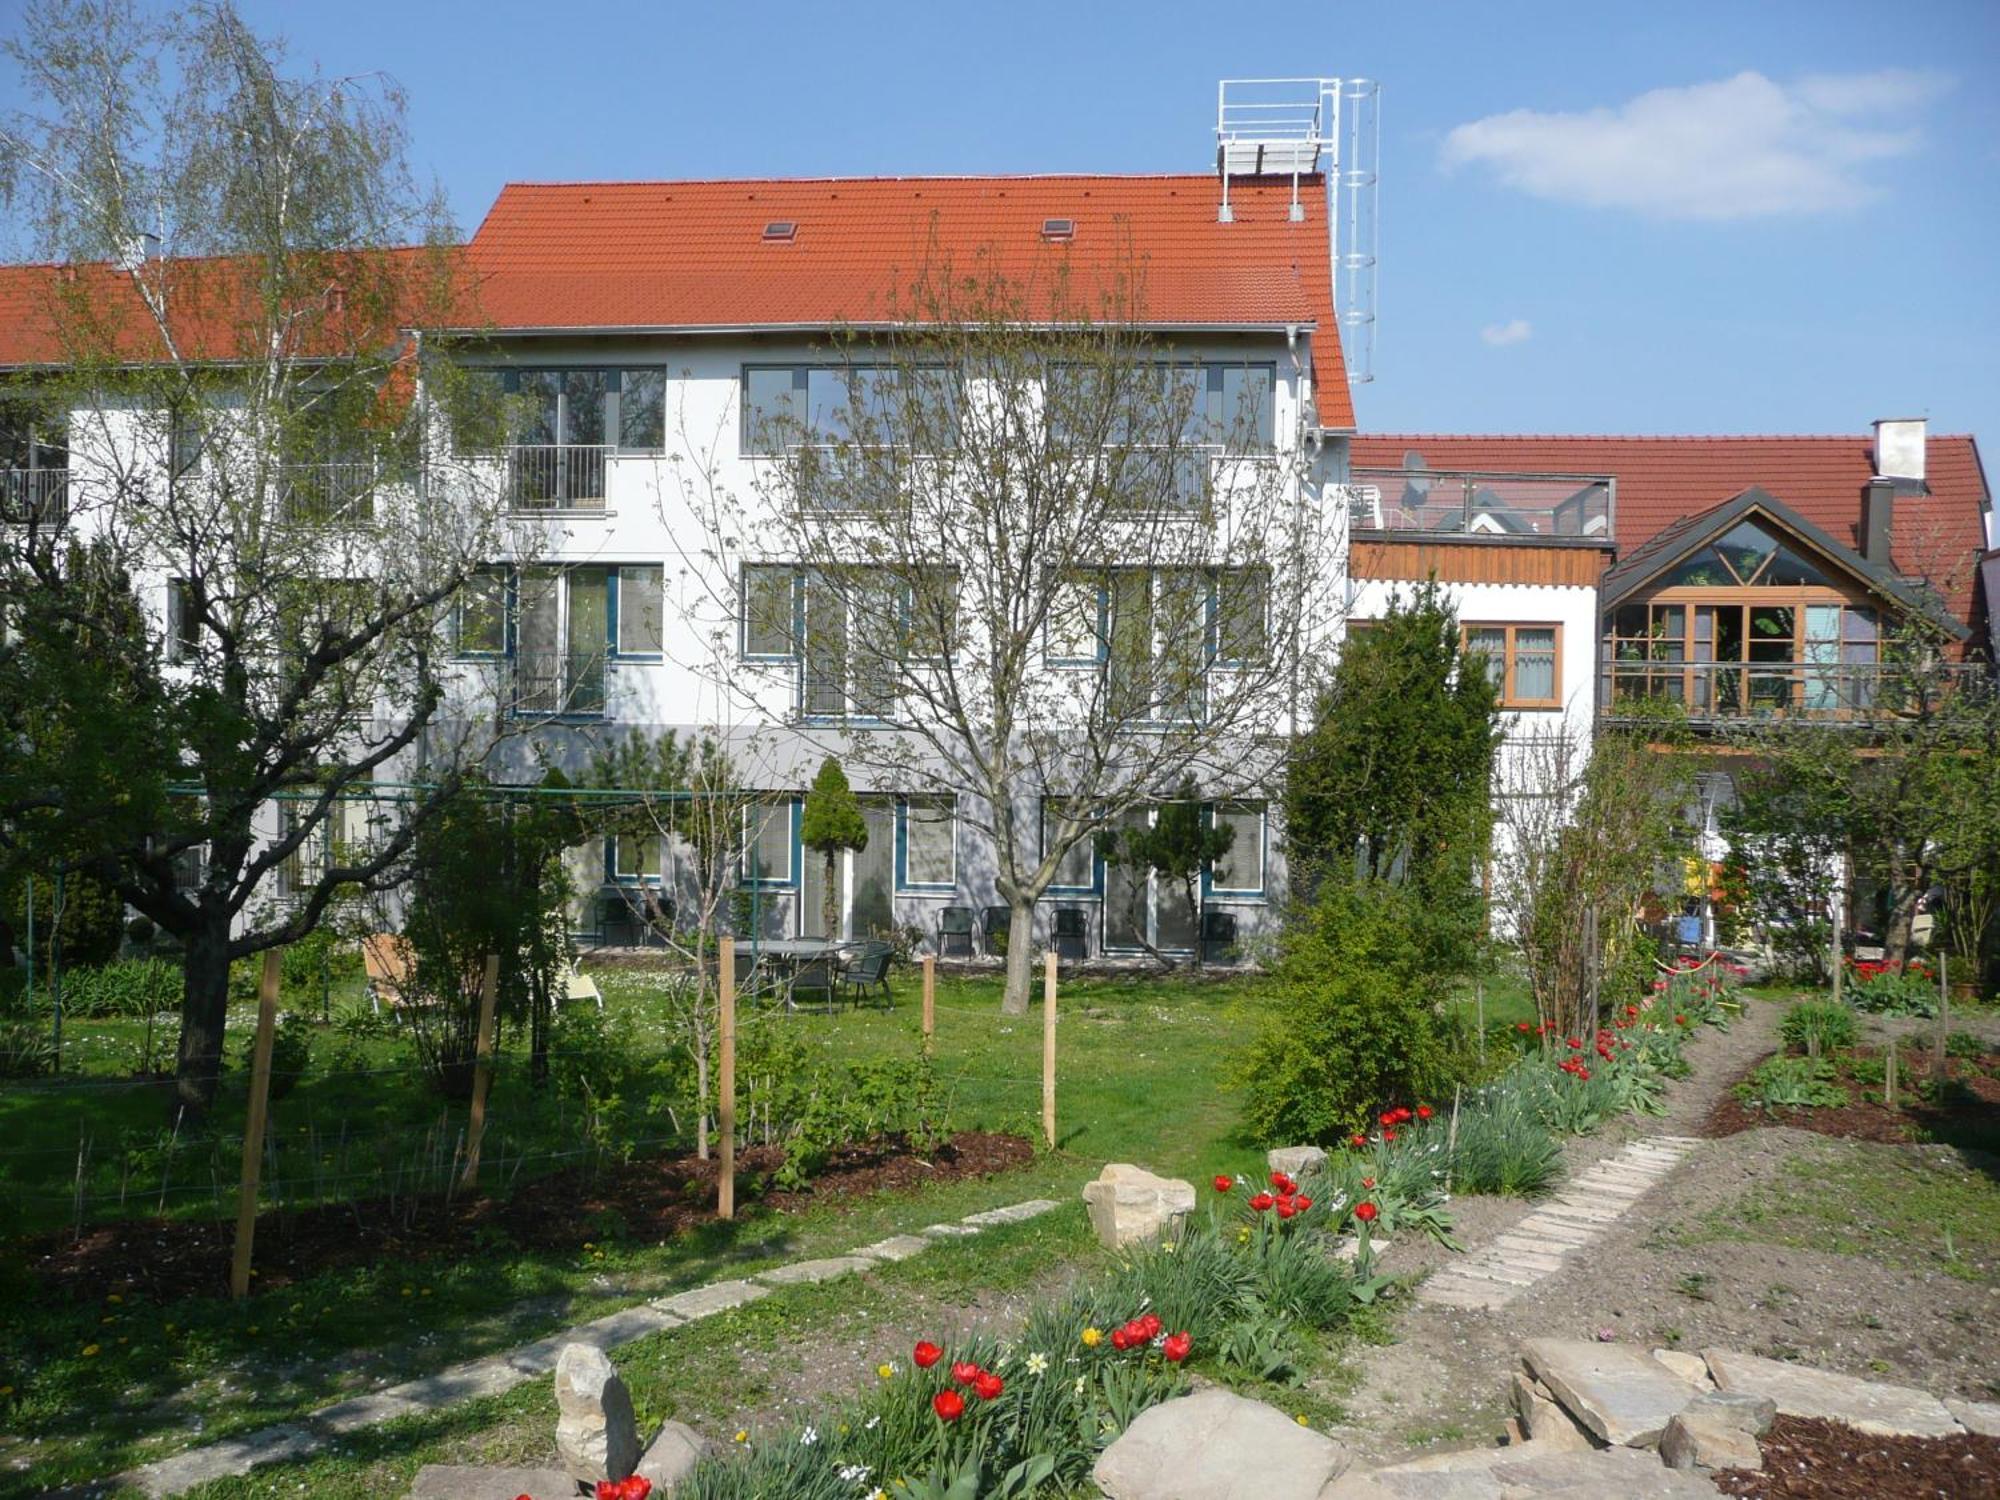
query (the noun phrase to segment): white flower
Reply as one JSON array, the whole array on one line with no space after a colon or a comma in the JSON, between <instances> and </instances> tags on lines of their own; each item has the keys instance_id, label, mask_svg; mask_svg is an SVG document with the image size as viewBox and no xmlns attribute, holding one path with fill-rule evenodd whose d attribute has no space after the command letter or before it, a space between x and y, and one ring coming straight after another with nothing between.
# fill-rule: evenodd
<instances>
[{"instance_id":1,"label":"white flower","mask_svg":"<svg viewBox=\"0 0 2000 1500\"><path fill-rule=\"evenodd\" d=\"M879 1425L881 1419L879 1414L870 1417L864 1425L864 1430L871 1430Z\"/></svg>"},{"instance_id":2,"label":"white flower","mask_svg":"<svg viewBox=\"0 0 2000 1500\"><path fill-rule=\"evenodd\" d=\"M841 1467L838 1471L838 1477L845 1482L865 1484L872 1472L870 1468L864 1465L855 1464Z\"/></svg>"},{"instance_id":3,"label":"white flower","mask_svg":"<svg viewBox=\"0 0 2000 1500\"><path fill-rule=\"evenodd\" d=\"M1047 1356L1039 1352L1032 1352L1026 1357L1025 1366L1030 1375L1039 1376L1047 1371L1049 1364Z\"/></svg>"},{"instance_id":4,"label":"white flower","mask_svg":"<svg viewBox=\"0 0 2000 1500\"><path fill-rule=\"evenodd\" d=\"M1084 1394L1086 1383L1086 1377L1079 1374L1074 1383L1074 1393L1079 1397Z\"/></svg>"},{"instance_id":5,"label":"white flower","mask_svg":"<svg viewBox=\"0 0 2000 1500\"><path fill-rule=\"evenodd\" d=\"M818 1434L815 1428L811 1426L807 1426L800 1435L800 1445L812 1445L818 1441Z\"/></svg>"}]
</instances>

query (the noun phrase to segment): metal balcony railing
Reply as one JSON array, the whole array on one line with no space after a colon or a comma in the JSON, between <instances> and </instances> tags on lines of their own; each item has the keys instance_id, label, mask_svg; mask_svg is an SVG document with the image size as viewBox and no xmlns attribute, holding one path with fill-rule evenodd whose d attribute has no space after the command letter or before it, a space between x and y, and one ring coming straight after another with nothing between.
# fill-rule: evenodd
<instances>
[{"instance_id":1,"label":"metal balcony railing","mask_svg":"<svg viewBox=\"0 0 2000 1500\"><path fill-rule=\"evenodd\" d=\"M378 467L370 461L289 464L280 471L282 502L286 520L305 525L337 525L370 521L374 516L374 498L381 476Z\"/></svg>"},{"instance_id":2,"label":"metal balcony railing","mask_svg":"<svg viewBox=\"0 0 2000 1500\"><path fill-rule=\"evenodd\" d=\"M606 705L606 655L600 651L596 652L519 652L510 662L506 699L509 709L516 714L602 716Z\"/></svg>"},{"instance_id":3,"label":"metal balcony railing","mask_svg":"<svg viewBox=\"0 0 2000 1500\"><path fill-rule=\"evenodd\" d=\"M1614 539L1615 481L1606 476L1357 468L1350 475L1355 497L1352 527L1358 532L1423 533L1508 541L1529 538L1560 538L1571 541L1608 544Z\"/></svg>"},{"instance_id":4,"label":"metal balcony railing","mask_svg":"<svg viewBox=\"0 0 2000 1500\"><path fill-rule=\"evenodd\" d=\"M62 523L68 512L68 470L61 468L0 468L0 523L49 525Z\"/></svg>"},{"instance_id":5,"label":"metal balcony railing","mask_svg":"<svg viewBox=\"0 0 2000 1500\"><path fill-rule=\"evenodd\" d=\"M1864 722L1914 714L1954 694L1991 690L1991 681L1981 663L1938 663L1920 666L1897 663L1736 662L1712 663L1617 661L1605 665L1600 672L1600 702L1607 720L1642 718L1641 705L1649 702L1678 704L1697 723L1713 724L1769 718Z\"/></svg>"},{"instance_id":6,"label":"metal balcony railing","mask_svg":"<svg viewBox=\"0 0 2000 1500\"><path fill-rule=\"evenodd\" d=\"M514 445L506 448L506 495L509 506L516 509L602 510L606 503L606 458L613 450L607 445L552 444L548 445Z\"/></svg>"}]
</instances>

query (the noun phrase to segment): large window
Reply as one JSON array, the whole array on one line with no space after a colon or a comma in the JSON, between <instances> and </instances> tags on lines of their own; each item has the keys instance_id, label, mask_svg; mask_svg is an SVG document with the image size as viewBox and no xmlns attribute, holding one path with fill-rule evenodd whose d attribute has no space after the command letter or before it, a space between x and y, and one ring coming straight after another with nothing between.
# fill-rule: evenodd
<instances>
[{"instance_id":1,"label":"large window","mask_svg":"<svg viewBox=\"0 0 2000 1500\"><path fill-rule=\"evenodd\" d=\"M658 656L663 652L664 634L663 566L656 564L623 565L616 570L617 650L623 656Z\"/></svg>"},{"instance_id":2,"label":"large window","mask_svg":"<svg viewBox=\"0 0 2000 1500\"><path fill-rule=\"evenodd\" d=\"M745 836L742 863L743 884L754 886L790 887L795 881L794 860L796 828L793 800L779 799L753 805L745 810Z\"/></svg>"},{"instance_id":3,"label":"large window","mask_svg":"<svg viewBox=\"0 0 2000 1500\"><path fill-rule=\"evenodd\" d=\"M1056 667L1103 667L1109 672L1107 706L1117 717L1183 721L1201 715L1209 666L1244 667L1263 662L1268 651L1268 575L1257 569L1132 569L1076 574L1060 582L1044 627L1045 662Z\"/></svg>"},{"instance_id":4,"label":"large window","mask_svg":"<svg viewBox=\"0 0 2000 1500\"><path fill-rule=\"evenodd\" d=\"M1872 708L1878 691L1881 623L1875 608L1844 600L1806 595L1793 604L1753 598L1662 600L1618 606L1605 645L1612 701L1655 697L1680 702L1697 716L1724 717L1751 713L1826 712Z\"/></svg>"},{"instance_id":5,"label":"large window","mask_svg":"<svg viewBox=\"0 0 2000 1500\"><path fill-rule=\"evenodd\" d=\"M496 656L505 652L507 583L505 574L497 570L482 570L470 576L459 592L455 613L455 645L459 656Z\"/></svg>"},{"instance_id":6,"label":"large window","mask_svg":"<svg viewBox=\"0 0 2000 1500\"><path fill-rule=\"evenodd\" d=\"M1060 893L1091 893L1097 889L1097 867L1094 834L1087 833L1062 854L1049 890ZM1064 807L1061 799L1044 797L1041 807L1041 848L1045 857L1054 846Z\"/></svg>"},{"instance_id":7,"label":"large window","mask_svg":"<svg viewBox=\"0 0 2000 1500\"><path fill-rule=\"evenodd\" d=\"M68 456L65 426L61 413L29 401L0 400L0 524L51 520L61 517L66 505Z\"/></svg>"},{"instance_id":8,"label":"large window","mask_svg":"<svg viewBox=\"0 0 2000 1500\"><path fill-rule=\"evenodd\" d=\"M664 447L665 371L652 368L579 367L512 369L503 373L503 386L519 399L518 425L509 454L509 500L524 508L602 509L606 499L606 457L613 451L655 453Z\"/></svg>"},{"instance_id":9,"label":"large window","mask_svg":"<svg viewBox=\"0 0 2000 1500\"><path fill-rule=\"evenodd\" d=\"M1553 709L1562 707L1559 682L1561 627L1555 624L1496 624L1468 623L1462 628L1466 654L1481 656L1498 692L1501 706L1508 709Z\"/></svg>"},{"instance_id":10,"label":"large window","mask_svg":"<svg viewBox=\"0 0 2000 1500\"><path fill-rule=\"evenodd\" d=\"M957 373L941 367L907 368L883 365L748 365L743 368L741 445L745 454L778 455L800 446L828 446L859 442L946 451L954 442L960 395Z\"/></svg>"},{"instance_id":11,"label":"large window","mask_svg":"<svg viewBox=\"0 0 2000 1500\"><path fill-rule=\"evenodd\" d=\"M189 662L195 660L199 653L202 619L194 589L189 580L172 577L167 584L166 629L164 643L165 659L170 662Z\"/></svg>"},{"instance_id":12,"label":"large window","mask_svg":"<svg viewBox=\"0 0 2000 1500\"><path fill-rule=\"evenodd\" d=\"M899 861L896 880L899 889L946 891L954 887L956 875L955 850L955 803L949 798L911 798L899 807Z\"/></svg>"},{"instance_id":13,"label":"large window","mask_svg":"<svg viewBox=\"0 0 2000 1500\"><path fill-rule=\"evenodd\" d=\"M879 719L891 716L905 663L940 660L949 650L956 631L956 578L947 568L911 575L904 570L864 567L810 570L782 564L749 564L742 569L739 617L741 649L745 659L799 664L800 711L813 718L861 717Z\"/></svg>"},{"instance_id":14,"label":"large window","mask_svg":"<svg viewBox=\"0 0 2000 1500\"><path fill-rule=\"evenodd\" d=\"M1231 829L1233 835L1228 851L1213 863L1209 878L1211 892L1218 895L1261 894L1265 891L1267 851L1264 804L1260 802L1228 802L1218 804L1213 811L1214 825Z\"/></svg>"},{"instance_id":15,"label":"large window","mask_svg":"<svg viewBox=\"0 0 2000 1500\"><path fill-rule=\"evenodd\" d=\"M537 567L520 569L516 575L511 659L514 679L510 705L515 713L593 716L604 712L610 572L600 565L565 568Z\"/></svg>"}]
</instances>

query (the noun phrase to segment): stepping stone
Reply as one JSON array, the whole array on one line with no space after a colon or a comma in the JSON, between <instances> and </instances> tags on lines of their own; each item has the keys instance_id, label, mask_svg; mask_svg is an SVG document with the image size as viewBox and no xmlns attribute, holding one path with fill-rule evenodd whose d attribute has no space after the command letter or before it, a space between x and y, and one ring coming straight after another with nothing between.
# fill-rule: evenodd
<instances>
[{"instance_id":1,"label":"stepping stone","mask_svg":"<svg viewBox=\"0 0 2000 1500\"><path fill-rule=\"evenodd\" d=\"M1524 1360L1531 1371L1584 1427L1607 1444L1650 1449L1657 1444L1668 1422L1694 1399L1688 1382L1642 1351L1623 1345L1577 1340L1529 1339L1521 1345Z\"/></svg>"},{"instance_id":2,"label":"stepping stone","mask_svg":"<svg viewBox=\"0 0 2000 1500\"><path fill-rule=\"evenodd\" d=\"M420 1410L433 1411L462 1401L500 1394L512 1389L533 1373L513 1364L510 1354L455 1365L431 1375L390 1387L380 1394L407 1402Z\"/></svg>"},{"instance_id":3,"label":"stepping stone","mask_svg":"<svg viewBox=\"0 0 2000 1500\"><path fill-rule=\"evenodd\" d=\"M1327 1486L1348 1468L1352 1458L1345 1447L1271 1406L1216 1387L1160 1403L1141 1413L1099 1456L1091 1476L1108 1500L1223 1500L1254 1495L1260 1500L1318 1500Z\"/></svg>"},{"instance_id":4,"label":"stepping stone","mask_svg":"<svg viewBox=\"0 0 2000 1500\"><path fill-rule=\"evenodd\" d=\"M1455 1274L1468 1278L1494 1281L1509 1286L1520 1288L1532 1286L1540 1278L1535 1273L1517 1270L1488 1260L1470 1260L1454 1266Z\"/></svg>"},{"instance_id":5,"label":"stepping stone","mask_svg":"<svg viewBox=\"0 0 2000 1500\"><path fill-rule=\"evenodd\" d=\"M1494 1247L1506 1251L1511 1258L1518 1254L1551 1262L1552 1267L1559 1267L1567 1255L1582 1247L1573 1243L1532 1236L1510 1233L1498 1236L1493 1242Z\"/></svg>"},{"instance_id":6,"label":"stepping stone","mask_svg":"<svg viewBox=\"0 0 2000 1500\"><path fill-rule=\"evenodd\" d=\"M145 1466L124 1477L149 1497L171 1497L213 1480L244 1475L257 1465L304 1456L318 1448L321 1441L301 1425L283 1424L181 1453Z\"/></svg>"},{"instance_id":7,"label":"stepping stone","mask_svg":"<svg viewBox=\"0 0 2000 1500\"><path fill-rule=\"evenodd\" d=\"M1928 1437L1953 1435L1964 1430L1939 1398L1912 1388L1881 1383L1726 1350L1704 1350L1704 1356L1720 1391L1741 1391L1772 1398L1781 1414L1836 1421L1874 1435Z\"/></svg>"},{"instance_id":8,"label":"stepping stone","mask_svg":"<svg viewBox=\"0 0 2000 1500\"><path fill-rule=\"evenodd\" d=\"M605 1351L680 1324L684 1318L665 1310L660 1304L642 1304L609 1314L509 1351L503 1358L513 1369L532 1375L546 1374L554 1370L563 1347L571 1343L586 1343Z\"/></svg>"},{"instance_id":9,"label":"stepping stone","mask_svg":"<svg viewBox=\"0 0 2000 1500\"><path fill-rule=\"evenodd\" d=\"M392 1394L386 1390L347 1400L309 1413L307 1419L314 1428L334 1434L343 1435L401 1418L426 1412L428 1408L404 1396Z\"/></svg>"},{"instance_id":10,"label":"stepping stone","mask_svg":"<svg viewBox=\"0 0 2000 1500\"><path fill-rule=\"evenodd\" d=\"M1580 1450L1532 1440L1520 1445L1432 1454L1355 1476L1374 1488L1348 1487L1346 1478L1323 1492L1320 1500L1375 1500L1382 1495L1398 1500L1548 1500L1693 1500L1718 1494L1710 1483L1693 1475L1664 1468L1655 1455L1622 1448Z\"/></svg>"},{"instance_id":11,"label":"stepping stone","mask_svg":"<svg viewBox=\"0 0 2000 1500\"><path fill-rule=\"evenodd\" d=\"M1569 1219L1592 1225L1608 1225L1616 1223L1620 1216L1620 1211L1597 1202L1565 1196L1545 1204L1540 1212L1555 1217Z\"/></svg>"},{"instance_id":12,"label":"stepping stone","mask_svg":"<svg viewBox=\"0 0 2000 1500\"><path fill-rule=\"evenodd\" d=\"M764 1284L779 1286L825 1282L872 1269L876 1262L864 1257L851 1255L796 1262L757 1273L754 1279Z\"/></svg>"},{"instance_id":13,"label":"stepping stone","mask_svg":"<svg viewBox=\"0 0 2000 1500\"><path fill-rule=\"evenodd\" d=\"M732 1280L709 1284L654 1301L651 1306L681 1319L691 1321L723 1312L769 1295L770 1288L745 1280Z\"/></svg>"},{"instance_id":14,"label":"stepping stone","mask_svg":"<svg viewBox=\"0 0 2000 1500\"><path fill-rule=\"evenodd\" d=\"M928 1247L929 1241L918 1235L902 1234L850 1251L851 1255L879 1261L899 1262L910 1258Z\"/></svg>"},{"instance_id":15,"label":"stepping stone","mask_svg":"<svg viewBox=\"0 0 2000 1500\"><path fill-rule=\"evenodd\" d=\"M1580 1247L1590 1244L1600 1237L1595 1227L1588 1228L1535 1213L1515 1226L1515 1232L1565 1243L1573 1247Z\"/></svg>"},{"instance_id":16,"label":"stepping stone","mask_svg":"<svg viewBox=\"0 0 2000 1500\"><path fill-rule=\"evenodd\" d=\"M1947 1410L1967 1431L1978 1435L2000 1437L2000 1404L1957 1400L1947 1397L1942 1403Z\"/></svg>"},{"instance_id":17,"label":"stepping stone","mask_svg":"<svg viewBox=\"0 0 2000 1500\"><path fill-rule=\"evenodd\" d=\"M1537 1280L1562 1271L1565 1265L1559 1256L1522 1249L1514 1245L1495 1243L1493 1262L1530 1273Z\"/></svg>"},{"instance_id":18,"label":"stepping stone","mask_svg":"<svg viewBox=\"0 0 2000 1500\"><path fill-rule=\"evenodd\" d=\"M1422 1301L1465 1310L1497 1310L1513 1300L1510 1292L1496 1284L1478 1285L1461 1282L1441 1283L1435 1280L1425 1282L1418 1290L1417 1297Z\"/></svg>"},{"instance_id":19,"label":"stepping stone","mask_svg":"<svg viewBox=\"0 0 2000 1500\"><path fill-rule=\"evenodd\" d=\"M979 1227L962 1223L941 1223L925 1227L920 1232L925 1238L936 1239L964 1238L975 1236L980 1232Z\"/></svg>"},{"instance_id":20,"label":"stepping stone","mask_svg":"<svg viewBox=\"0 0 2000 1500\"><path fill-rule=\"evenodd\" d=\"M1051 1211L1058 1206L1056 1202L1049 1200L1030 1200L1025 1202L968 1215L960 1221L965 1224L985 1227L1026 1221Z\"/></svg>"},{"instance_id":21,"label":"stepping stone","mask_svg":"<svg viewBox=\"0 0 2000 1500\"><path fill-rule=\"evenodd\" d=\"M552 1468L498 1467L467 1465L427 1464L419 1471L408 1494L408 1500L514 1500L520 1494L566 1496L576 1491L575 1481L564 1471Z\"/></svg>"}]
</instances>

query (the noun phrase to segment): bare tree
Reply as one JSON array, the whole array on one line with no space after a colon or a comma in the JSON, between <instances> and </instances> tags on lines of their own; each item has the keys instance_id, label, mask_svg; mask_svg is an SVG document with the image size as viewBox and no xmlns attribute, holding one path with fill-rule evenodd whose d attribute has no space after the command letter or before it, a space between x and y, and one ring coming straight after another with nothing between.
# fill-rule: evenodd
<instances>
[{"instance_id":1,"label":"bare tree","mask_svg":"<svg viewBox=\"0 0 2000 1500\"><path fill-rule=\"evenodd\" d=\"M669 505L695 522L685 558L709 592L721 648L706 666L738 702L765 703L795 681L792 722L821 752L837 754L877 789L956 800L959 822L991 843L996 887L1012 914L1004 1009L1020 1014L1029 1004L1032 912L1071 848L1147 804L1173 798L1188 775L1211 800L1268 790L1298 703L1300 661L1335 620L1342 515L1332 493L1317 494L1302 413L1276 426L1278 369L1262 354L1196 359L1148 336L1138 278L1126 276L1086 298L1062 275L1032 286L995 274L960 274L940 261L918 277L883 329L833 336L799 389L751 381L740 429L752 454L735 485L715 457L728 443L698 444ZM739 589L747 644L783 663L759 668L737 660Z\"/></svg>"},{"instance_id":2,"label":"bare tree","mask_svg":"<svg viewBox=\"0 0 2000 1500\"><path fill-rule=\"evenodd\" d=\"M30 4L6 47L25 80L27 107L0 125L0 189L51 265L33 289L33 329L46 357L10 385L17 404L67 451L61 495L0 541L0 606L23 624L23 647L0 663L0 692L41 710L0 807L0 844L14 859L63 861L102 880L184 946L186 971L178 1065L180 1101L199 1111L214 1097L231 961L310 933L338 898L397 881L413 835L448 792L469 747L443 742L444 632L453 601L475 567L501 551L501 491L489 469L434 440L499 420L497 405L404 331L469 321L456 237L439 201L417 189L404 164L403 96L388 79L300 76L225 3L196 5L166 24L117 0ZM414 768L432 785L398 796L394 817L373 817L373 784ZM74 727L110 713L128 720L127 736L95 735L80 769ZM113 653L116 671L65 681L61 661L82 653ZM121 806L89 805L87 772L129 788Z\"/></svg>"}]
</instances>

